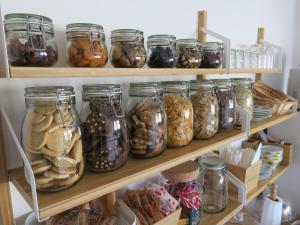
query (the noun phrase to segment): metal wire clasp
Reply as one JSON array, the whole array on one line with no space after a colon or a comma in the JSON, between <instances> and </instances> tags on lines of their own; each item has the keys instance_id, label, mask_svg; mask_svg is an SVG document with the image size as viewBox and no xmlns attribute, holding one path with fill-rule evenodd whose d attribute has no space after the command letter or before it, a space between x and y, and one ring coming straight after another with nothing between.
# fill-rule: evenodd
<instances>
[{"instance_id":1,"label":"metal wire clasp","mask_svg":"<svg viewBox=\"0 0 300 225\"><path fill-rule=\"evenodd\" d=\"M75 120L74 116L72 112L69 112L71 116L72 122L71 124L66 124L64 118L62 111L61 112L62 101L66 99L61 100L63 99L60 98L67 96L68 96L68 106L67 110L70 111L70 106L72 102L71 95L72 94L68 91L63 90L65 89L58 89L56 92L56 108L58 113L59 111L60 117L64 128L65 127L74 127L75 125Z\"/></svg>"},{"instance_id":2,"label":"metal wire clasp","mask_svg":"<svg viewBox=\"0 0 300 225\"><path fill-rule=\"evenodd\" d=\"M44 39L45 29L43 23L43 18L31 16L27 16L26 19L26 31L30 41L32 47L36 50L44 50L46 49L46 45ZM41 38L43 46L42 48L37 48L34 44L33 38L32 37L34 36L35 32L37 32L41 33L42 39ZM32 28L33 27L35 28Z\"/></svg>"},{"instance_id":3,"label":"metal wire clasp","mask_svg":"<svg viewBox=\"0 0 300 225\"><path fill-rule=\"evenodd\" d=\"M89 39L89 41L91 45L91 48L93 55L98 56L100 55L100 52L97 52L97 48L96 50L95 47L93 43L94 39L95 41L99 41L99 44L101 44L100 36L98 39L98 35L96 31L97 31L97 28L93 26L90 26L89 31L89 35L88 33Z\"/></svg>"}]
</instances>

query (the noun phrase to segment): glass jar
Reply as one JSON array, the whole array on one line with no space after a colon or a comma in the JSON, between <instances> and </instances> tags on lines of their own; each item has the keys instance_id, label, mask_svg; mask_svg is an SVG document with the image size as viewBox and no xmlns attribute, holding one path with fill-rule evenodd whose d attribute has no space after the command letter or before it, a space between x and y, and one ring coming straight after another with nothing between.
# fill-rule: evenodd
<instances>
[{"instance_id":1,"label":"glass jar","mask_svg":"<svg viewBox=\"0 0 300 225\"><path fill-rule=\"evenodd\" d=\"M237 69L241 69L245 68L244 52L243 50L237 49L236 52L236 67Z\"/></svg>"},{"instance_id":2,"label":"glass jar","mask_svg":"<svg viewBox=\"0 0 300 225\"><path fill-rule=\"evenodd\" d=\"M154 68L172 68L176 66L178 58L178 55L176 49L176 37L172 35L162 34L160 35L152 35L148 37L147 46L148 47L147 52L147 63L149 67Z\"/></svg>"},{"instance_id":3,"label":"glass jar","mask_svg":"<svg viewBox=\"0 0 300 225\"><path fill-rule=\"evenodd\" d=\"M144 41L143 32L138 30L132 29L120 29L111 31L111 44L112 44L110 52L110 60L113 66L117 68L139 68L143 67L146 61L146 52L144 46Z\"/></svg>"},{"instance_id":4,"label":"glass jar","mask_svg":"<svg viewBox=\"0 0 300 225\"><path fill-rule=\"evenodd\" d=\"M190 87L189 82L183 81L170 81L166 82L162 82L164 94L163 98L166 107L167 123L167 139L168 139L167 143L169 147L180 147L189 144L193 137L193 110L192 103L189 97L190 93Z\"/></svg>"},{"instance_id":5,"label":"glass jar","mask_svg":"<svg viewBox=\"0 0 300 225\"><path fill-rule=\"evenodd\" d=\"M67 61L70 66L77 67L104 67L108 60L108 56L107 49L105 43L105 35L102 26L94 24L86 23L73 23L66 26L67 47L67 51L66 53L67 57Z\"/></svg>"},{"instance_id":6,"label":"glass jar","mask_svg":"<svg viewBox=\"0 0 300 225\"><path fill-rule=\"evenodd\" d=\"M214 80L214 83L216 87L216 91L218 99L219 105L219 128L221 129L225 129L229 130L234 128L235 122L236 99L235 96L233 82L229 79L225 80L222 79L218 80Z\"/></svg>"},{"instance_id":7,"label":"glass jar","mask_svg":"<svg viewBox=\"0 0 300 225\"><path fill-rule=\"evenodd\" d=\"M195 140L196 139L205 139L213 137L217 133L219 125L219 105L217 97L214 89L212 80L198 80L196 81L191 81L191 99L193 107L193 116L194 122L193 120L194 125L193 130Z\"/></svg>"},{"instance_id":8,"label":"glass jar","mask_svg":"<svg viewBox=\"0 0 300 225\"><path fill-rule=\"evenodd\" d=\"M127 162L129 149L128 148L128 139L125 114L121 103L122 97L121 89L119 84L92 84L90 85L83 85L82 97L83 101L83 106L81 114L82 125L82 129L84 132L83 142L85 151L87 168L92 171L97 172L105 172L114 170L119 168Z\"/></svg>"},{"instance_id":9,"label":"glass jar","mask_svg":"<svg viewBox=\"0 0 300 225\"><path fill-rule=\"evenodd\" d=\"M159 83L130 83L129 95L129 99L127 107L127 119L129 134L129 141L130 151L133 156L137 158L151 158L159 155L165 150L167 141L167 122L164 105L161 100L162 90Z\"/></svg>"},{"instance_id":10,"label":"glass jar","mask_svg":"<svg viewBox=\"0 0 300 225\"><path fill-rule=\"evenodd\" d=\"M231 49L230 52L230 68L235 69L236 67L236 51L238 50L234 49Z\"/></svg>"},{"instance_id":11,"label":"glass jar","mask_svg":"<svg viewBox=\"0 0 300 225\"><path fill-rule=\"evenodd\" d=\"M5 15L4 19L4 23L6 38L7 51L9 64L12 66L43 66L43 67L55 65L58 59L58 52L55 40L52 20L50 18L38 15L30 14L13 13Z\"/></svg>"},{"instance_id":12,"label":"glass jar","mask_svg":"<svg viewBox=\"0 0 300 225\"><path fill-rule=\"evenodd\" d=\"M201 47L200 42L196 39L180 39L178 40L177 41L177 49L179 56L177 66L179 68L199 68L202 58Z\"/></svg>"},{"instance_id":13,"label":"glass jar","mask_svg":"<svg viewBox=\"0 0 300 225\"><path fill-rule=\"evenodd\" d=\"M27 157L31 164L35 178L37 189L43 191L56 191L68 188L79 180L83 174L84 170L84 163L81 131L78 116L75 107L75 94L73 87L65 86L43 86L39 87L30 87L25 89L25 100L27 111L22 128L21 143ZM27 181L30 185L28 174L25 167L25 173Z\"/></svg>"},{"instance_id":14,"label":"glass jar","mask_svg":"<svg viewBox=\"0 0 300 225\"><path fill-rule=\"evenodd\" d=\"M223 45L223 43L217 42L207 42L203 43L203 58L200 67L203 68L221 68L224 60Z\"/></svg>"},{"instance_id":15,"label":"glass jar","mask_svg":"<svg viewBox=\"0 0 300 225\"><path fill-rule=\"evenodd\" d=\"M250 78L236 78L238 79L233 79L233 80L235 84L235 91L236 101L237 105L247 112L250 118L250 122L252 120L253 114L253 99L252 82ZM236 120L236 125L241 126L242 126L242 123L243 119L239 116L241 115L237 115Z\"/></svg>"},{"instance_id":16,"label":"glass jar","mask_svg":"<svg viewBox=\"0 0 300 225\"><path fill-rule=\"evenodd\" d=\"M202 192L203 192L201 184L198 182L197 178L199 174L199 167L196 162L190 161L187 162L162 172L162 175L167 179L166 186L165 184L167 190L174 198L178 200L180 205L182 208L181 216L180 217L180 221L185 221L184 225L185 224L194 225L200 225L202 206Z\"/></svg>"}]
</instances>

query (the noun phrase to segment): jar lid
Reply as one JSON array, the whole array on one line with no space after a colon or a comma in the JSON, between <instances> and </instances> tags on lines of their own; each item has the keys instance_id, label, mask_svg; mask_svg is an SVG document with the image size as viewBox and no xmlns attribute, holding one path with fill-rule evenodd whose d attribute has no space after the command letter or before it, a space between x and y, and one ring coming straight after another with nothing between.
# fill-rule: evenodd
<instances>
[{"instance_id":1,"label":"jar lid","mask_svg":"<svg viewBox=\"0 0 300 225\"><path fill-rule=\"evenodd\" d=\"M90 84L88 85L83 85L82 94L82 99L85 101L89 100L93 98L102 97L116 97L120 98L122 94L121 88L120 84Z\"/></svg>"},{"instance_id":2,"label":"jar lid","mask_svg":"<svg viewBox=\"0 0 300 225\"><path fill-rule=\"evenodd\" d=\"M226 166L224 162L223 162L221 158L213 156L209 157L206 157L199 160L200 169L217 170L221 170L225 168L226 168Z\"/></svg>"},{"instance_id":3,"label":"jar lid","mask_svg":"<svg viewBox=\"0 0 300 225\"><path fill-rule=\"evenodd\" d=\"M234 83L233 82L231 79L214 79L212 80L215 86L220 87L225 87L229 88L233 86Z\"/></svg>"},{"instance_id":4,"label":"jar lid","mask_svg":"<svg viewBox=\"0 0 300 225\"><path fill-rule=\"evenodd\" d=\"M171 93L185 91L189 91L190 87L190 85L189 81L163 81L165 82L160 82L162 83L163 91L167 93Z\"/></svg>"},{"instance_id":5,"label":"jar lid","mask_svg":"<svg viewBox=\"0 0 300 225\"><path fill-rule=\"evenodd\" d=\"M144 39L143 35L143 31L142 31L135 29L116 29L111 31L111 39L112 43L116 42L125 41L143 41Z\"/></svg>"},{"instance_id":6,"label":"jar lid","mask_svg":"<svg viewBox=\"0 0 300 225\"><path fill-rule=\"evenodd\" d=\"M175 44L176 42L176 37L174 35L164 34L156 34L158 35L154 35L148 36L147 45L150 46L157 46L162 45L162 46L166 45Z\"/></svg>"},{"instance_id":7,"label":"jar lid","mask_svg":"<svg viewBox=\"0 0 300 225\"><path fill-rule=\"evenodd\" d=\"M249 85L252 83L252 79L250 78L232 78L231 80L236 84L240 84Z\"/></svg>"},{"instance_id":8,"label":"jar lid","mask_svg":"<svg viewBox=\"0 0 300 225\"><path fill-rule=\"evenodd\" d=\"M66 32L65 32L67 37L79 37L83 36L90 35L93 37L98 36L104 36L104 32L103 27L97 24L87 23L71 23L66 26Z\"/></svg>"},{"instance_id":9,"label":"jar lid","mask_svg":"<svg viewBox=\"0 0 300 225\"><path fill-rule=\"evenodd\" d=\"M184 46L189 47L201 47L201 44L198 39L178 39L177 42L177 46L179 47L181 46L186 47Z\"/></svg>"},{"instance_id":10,"label":"jar lid","mask_svg":"<svg viewBox=\"0 0 300 225\"><path fill-rule=\"evenodd\" d=\"M170 181L175 182L187 182L191 181L196 180L199 174L199 167L197 163L192 161L189 161L184 163L170 169L163 171L162 174L164 177Z\"/></svg>"},{"instance_id":11,"label":"jar lid","mask_svg":"<svg viewBox=\"0 0 300 225\"><path fill-rule=\"evenodd\" d=\"M162 87L160 82L140 82L136 83L130 83L129 94L131 96L136 96L153 97L162 96L163 92Z\"/></svg>"},{"instance_id":12,"label":"jar lid","mask_svg":"<svg viewBox=\"0 0 300 225\"><path fill-rule=\"evenodd\" d=\"M205 89L209 89L213 88L213 81L211 80L191 80L190 83L190 89L193 90L203 89L207 88Z\"/></svg>"},{"instance_id":13,"label":"jar lid","mask_svg":"<svg viewBox=\"0 0 300 225\"><path fill-rule=\"evenodd\" d=\"M203 45L203 50L212 51L217 50L221 50L219 49L223 48L223 43L219 42L204 42Z\"/></svg>"}]
</instances>

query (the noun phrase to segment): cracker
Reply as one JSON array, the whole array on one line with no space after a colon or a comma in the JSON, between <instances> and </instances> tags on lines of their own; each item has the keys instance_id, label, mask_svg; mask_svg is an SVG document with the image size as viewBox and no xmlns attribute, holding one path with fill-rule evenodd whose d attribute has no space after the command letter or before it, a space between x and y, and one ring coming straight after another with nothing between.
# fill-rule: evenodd
<instances>
[{"instance_id":1,"label":"cracker","mask_svg":"<svg viewBox=\"0 0 300 225\"><path fill-rule=\"evenodd\" d=\"M32 167L32 169L34 174L40 174L47 171L51 168L51 165L47 163L42 163L40 164Z\"/></svg>"},{"instance_id":2,"label":"cracker","mask_svg":"<svg viewBox=\"0 0 300 225\"><path fill-rule=\"evenodd\" d=\"M47 115L45 119L43 121L32 126L32 130L35 132L40 133L38 132L42 132L46 130L51 126L53 119L53 115L51 114L52 115Z\"/></svg>"},{"instance_id":3,"label":"cracker","mask_svg":"<svg viewBox=\"0 0 300 225\"><path fill-rule=\"evenodd\" d=\"M45 177L56 179L65 179L70 177L70 175L66 173L67 174L58 173L51 171L46 171L44 174Z\"/></svg>"},{"instance_id":4,"label":"cracker","mask_svg":"<svg viewBox=\"0 0 300 225\"><path fill-rule=\"evenodd\" d=\"M72 144L72 130L70 129L63 128L59 128L54 131L49 133L49 135L47 143L46 142L47 147L53 151L59 152L63 152L69 149L71 144Z\"/></svg>"},{"instance_id":5,"label":"cracker","mask_svg":"<svg viewBox=\"0 0 300 225\"><path fill-rule=\"evenodd\" d=\"M55 166L60 167L69 167L76 166L76 161L73 159L68 157L62 156L58 157L53 158L52 162Z\"/></svg>"},{"instance_id":6,"label":"cracker","mask_svg":"<svg viewBox=\"0 0 300 225\"><path fill-rule=\"evenodd\" d=\"M70 177L65 179L58 180L54 183L58 186L66 186L74 184L79 178L79 175L78 174L74 174L74 175Z\"/></svg>"},{"instance_id":7,"label":"cracker","mask_svg":"<svg viewBox=\"0 0 300 225\"><path fill-rule=\"evenodd\" d=\"M63 152L57 152L53 151L50 149L46 147L44 147L40 149L40 151L41 153L50 157L57 157L63 155Z\"/></svg>"},{"instance_id":8,"label":"cracker","mask_svg":"<svg viewBox=\"0 0 300 225\"><path fill-rule=\"evenodd\" d=\"M56 113L57 107L56 109L56 105L55 103L51 105L47 105L35 106L34 111L35 113L45 115L49 115L54 113L55 111Z\"/></svg>"},{"instance_id":9,"label":"cracker","mask_svg":"<svg viewBox=\"0 0 300 225\"><path fill-rule=\"evenodd\" d=\"M32 167L35 166L39 165L40 164L48 164L47 160L43 159L41 159L33 161L30 163Z\"/></svg>"},{"instance_id":10,"label":"cracker","mask_svg":"<svg viewBox=\"0 0 300 225\"><path fill-rule=\"evenodd\" d=\"M33 111L28 111L26 115L25 120L28 124L30 124L34 125L40 123L45 119L46 119L46 116L42 115L43 114L38 114Z\"/></svg>"},{"instance_id":11,"label":"cracker","mask_svg":"<svg viewBox=\"0 0 300 225\"><path fill-rule=\"evenodd\" d=\"M36 178L36 184L39 185L45 185L52 182L54 179L52 178L46 177L42 175L38 176Z\"/></svg>"},{"instance_id":12,"label":"cracker","mask_svg":"<svg viewBox=\"0 0 300 225\"><path fill-rule=\"evenodd\" d=\"M76 167L72 166L73 167L59 167L53 166L51 169L52 171L60 174L75 174L77 172Z\"/></svg>"},{"instance_id":13,"label":"cracker","mask_svg":"<svg viewBox=\"0 0 300 225\"><path fill-rule=\"evenodd\" d=\"M67 110L62 110L58 112L55 112L54 115L54 122L58 125L70 125L74 123L74 120L72 114Z\"/></svg>"},{"instance_id":14,"label":"cracker","mask_svg":"<svg viewBox=\"0 0 300 225\"><path fill-rule=\"evenodd\" d=\"M48 132L35 133L33 132L27 132L25 137L24 138L23 142L25 149L35 150L33 151L41 149L47 143L49 136Z\"/></svg>"}]
</instances>

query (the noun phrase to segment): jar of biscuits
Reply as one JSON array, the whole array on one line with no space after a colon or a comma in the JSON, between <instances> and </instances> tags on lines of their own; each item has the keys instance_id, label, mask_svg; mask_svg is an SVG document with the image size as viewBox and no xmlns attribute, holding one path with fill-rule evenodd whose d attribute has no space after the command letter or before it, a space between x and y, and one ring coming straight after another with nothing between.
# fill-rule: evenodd
<instances>
[{"instance_id":1,"label":"jar of biscuits","mask_svg":"<svg viewBox=\"0 0 300 225\"><path fill-rule=\"evenodd\" d=\"M177 65L178 68L199 68L202 59L201 46L200 42L196 39L181 39L177 40L177 49L179 56L178 62Z\"/></svg>"},{"instance_id":2,"label":"jar of biscuits","mask_svg":"<svg viewBox=\"0 0 300 225\"><path fill-rule=\"evenodd\" d=\"M167 121L167 143L169 147L180 147L189 144L193 137L193 109L191 101L189 97L190 87L189 82L183 81L170 81L166 82L162 82L164 95L163 98L165 105L166 109Z\"/></svg>"},{"instance_id":3,"label":"jar of biscuits","mask_svg":"<svg viewBox=\"0 0 300 225\"><path fill-rule=\"evenodd\" d=\"M84 160L80 125L77 113L75 107L75 94L73 87L65 86L43 86L39 87L30 87L25 89L25 101L27 109L26 115L23 123L21 140L23 148L27 157L30 162L35 178L37 189L43 191L56 191L68 188L77 182L82 176L84 172ZM30 185L27 169L25 167L25 173L27 181Z\"/></svg>"},{"instance_id":4,"label":"jar of biscuits","mask_svg":"<svg viewBox=\"0 0 300 225\"><path fill-rule=\"evenodd\" d=\"M84 23L73 23L66 26L67 48L67 52L66 52L68 64L74 67L104 67L108 60L108 56L107 49L105 43L105 35L102 26L96 24Z\"/></svg>"},{"instance_id":5,"label":"jar of biscuits","mask_svg":"<svg viewBox=\"0 0 300 225\"><path fill-rule=\"evenodd\" d=\"M132 29L120 29L111 31L111 42L112 46L110 52L110 60L113 66L117 68L139 68L143 67L146 61L146 52L144 46L144 41L143 32L138 30Z\"/></svg>"},{"instance_id":6,"label":"jar of biscuits","mask_svg":"<svg viewBox=\"0 0 300 225\"><path fill-rule=\"evenodd\" d=\"M58 59L58 53L57 46L55 40L53 24L50 18L39 15L20 13L14 13L5 15L4 19L4 23L6 40L8 59L9 64L12 66L37 66L46 67L55 65Z\"/></svg>"},{"instance_id":7,"label":"jar of biscuits","mask_svg":"<svg viewBox=\"0 0 300 225\"><path fill-rule=\"evenodd\" d=\"M82 129L84 131L83 142L85 151L87 168L92 171L99 172L105 172L114 170L119 168L126 163L128 156L128 140L125 113L122 106L122 92L119 84L94 84L92 85L84 85L82 93L83 103L83 108L81 113Z\"/></svg>"},{"instance_id":8,"label":"jar of biscuits","mask_svg":"<svg viewBox=\"0 0 300 225\"><path fill-rule=\"evenodd\" d=\"M202 68L221 68L224 60L224 56L223 43L217 42L207 42L203 43L203 59L200 66Z\"/></svg>"},{"instance_id":9,"label":"jar of biscuits","mask_svg":"<svg viewBox=\"0 0 300 225\"><path fill-rule=\"evenodd\" d=\"M144 82L146 83L131 83L130 85L129 94L130 98L128 102L127 111L127 121L129 133L129 141L130 151L133 156L137 158L144 158L142 159L151 158L157 156L165 150L167 142L167 123L164 104L161 99L162 97L162 90L160 84L149 82L151 83Z\"/></svg>"},{"instance_id":10,"label":"jar of biscuits","mask_svg":"<svg viewBox=\"0 0 300 225\"><path fill-rule=\"evenodd\" d=\"M193 112L194 126L193 131L195 139L205 139L213 137L217 133L219 125L219 106L217 97L213 86L213 82L210 80L197 80L195 81L191 81L191 99L193 107Z\"/></svg>"}]
</instances>

